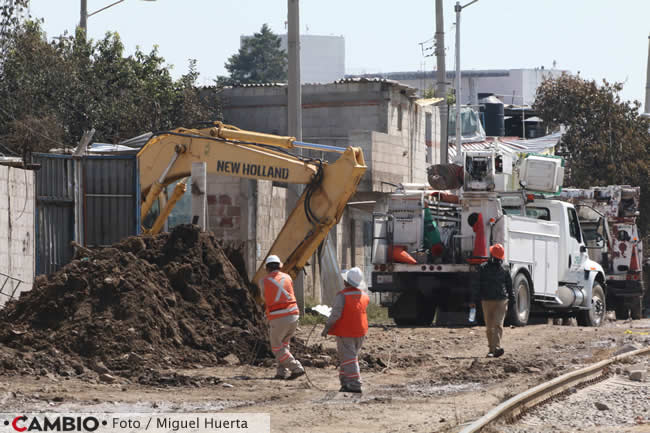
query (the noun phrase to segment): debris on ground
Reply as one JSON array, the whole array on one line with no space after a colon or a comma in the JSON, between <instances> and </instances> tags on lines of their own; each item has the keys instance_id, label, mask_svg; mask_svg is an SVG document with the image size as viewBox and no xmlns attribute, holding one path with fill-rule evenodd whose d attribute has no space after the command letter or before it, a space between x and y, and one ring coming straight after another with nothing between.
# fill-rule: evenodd
<instances>
[{"instance_id":1,"label":"debris on ground","mask_svg":"<svg viewBox=\"0 0 650 433\"><path fill-rule=\"evenodd\" d=\"M241 253L231 248L226 250L237 264L233 264L215 236L191 225L177 226L171 233L130 237L111 247L87 251L57 272L36 278L33 290L22 294L20 299L9 303L0 313L0 374L57 374L63 376L85 375L106 383L112 383L121 377L148 384L156 377L150 371L228 364L260 365L272 358L263 308L255 300L255 288L248 283ZM294 346L297 354L310 351L298 342ZM164 381L172 383L187 381L166 375Z\"/></svg>"}]
</instances>

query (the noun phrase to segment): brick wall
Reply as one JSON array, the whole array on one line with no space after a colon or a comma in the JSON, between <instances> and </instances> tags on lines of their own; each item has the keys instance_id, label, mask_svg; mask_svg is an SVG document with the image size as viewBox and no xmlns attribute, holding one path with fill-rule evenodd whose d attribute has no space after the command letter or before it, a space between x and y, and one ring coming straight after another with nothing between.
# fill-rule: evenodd
<instances>
[{"instance_id":1,"label":"brick wall","mask_svg":"<svg viewBox=\"0 0 650 433\"><path fill-rule=\"evenodd\" d=\"M242 205L245 205L245 199L241 198L240 189L241 179L228 176L222 176L209 173L207 177L208 228L212 231L221 239L225 241L242 241L241 231L242 217Z\"/></svg>"}]
</instances>

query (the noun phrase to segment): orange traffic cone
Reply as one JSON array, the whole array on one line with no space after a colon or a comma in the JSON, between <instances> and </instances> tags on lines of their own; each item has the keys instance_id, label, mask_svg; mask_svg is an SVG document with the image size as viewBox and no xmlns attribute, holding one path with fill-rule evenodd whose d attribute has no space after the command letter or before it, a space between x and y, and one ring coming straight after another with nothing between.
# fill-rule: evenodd
<instances>
[{"instance_id":1,"label":"orange traffic cone","mask_svg":"<svg viewBox=\"0 0 650 433\"><path fill-rule=\"evenodd\" d=\"M417 264L417 262L406 250L406 246L396 245L390 249L389 254L393 262L399 263L412 264Z\"/></svg>"},{"instance_id":2,"label":"orange traffic cone","mask_svg":"<svg viewBox=\"0 0 650 433\"><path fill-rule=\"evenodd\" d=\"M473 221L472 227L475 234L475 239L472 257L468 258L467 262L471 264L479 264L485 262L487 259L487 251L485 233L485 228L483 222L483 218L481 213L474 213L469 216L468 221L471 225Z\"/></svg>"}]
</instances>

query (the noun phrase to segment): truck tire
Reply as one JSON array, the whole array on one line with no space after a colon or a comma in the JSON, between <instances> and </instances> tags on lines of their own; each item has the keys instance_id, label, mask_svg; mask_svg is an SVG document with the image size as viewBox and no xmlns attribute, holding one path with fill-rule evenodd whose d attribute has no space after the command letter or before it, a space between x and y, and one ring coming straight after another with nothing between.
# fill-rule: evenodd
<instances>
[{"instance_id":1,"label":"truck tire","mask_svg":"<svg viewBox=\"0 0 650 433\"><path fill-rule=\"evenodd\" d=\"M423 295L414 290L403 294L395 305L394 304L389 312L396 325L401 326L431 326L435 315L435 305Z\"/></svg>"},{"instance_id":2,"label":"truck tire","mask_svg":"<svg viewBox=\"0 0 650 433\"><path fill-rule=\"evenodd\" d=\"M624 320L628 319L628 307L626 303L624 298L619 297L614 299L616 303L614 307L616 318L616 320Z\"/></svg>"},{"instance_id":3,"label":"truck tire","mask_svg":"<svg viewBox=\"0 0 650 433\"><path fill-rule=\"evenodd\" d=\"M577 316L577 321L579 326L584 326L597 327L601 326L605 318L606 308L605 294L601 284L595 281L592 291L592 297L591 308L588 310L580 311Z\"/></svg>"},{"instance_id":4,"label":"truck tire","mask_svg":"<svg viewBox=\"0 0 650 433\"><path fill-rule=\"evenodd\" d=\"M639 296L641 297L635 298L633 298L630 305L630 314L632 319L635 320L640 320L642 317L642 303L643 297Z\"/></svg>"},{"instance_id":5,"label":"truck tire","mask_svg":"<svg viewBox=\"0 0 650 433\"><path fill-rule=\"evenodd\" d=\"M525 274L519 273L515 278L513 284L513 290L515 299L514 302L509 303L507 315L508 323L515 326L524 326L528 323L531 307L531 297L530 284Z\"/></svg>"}]
</instances>

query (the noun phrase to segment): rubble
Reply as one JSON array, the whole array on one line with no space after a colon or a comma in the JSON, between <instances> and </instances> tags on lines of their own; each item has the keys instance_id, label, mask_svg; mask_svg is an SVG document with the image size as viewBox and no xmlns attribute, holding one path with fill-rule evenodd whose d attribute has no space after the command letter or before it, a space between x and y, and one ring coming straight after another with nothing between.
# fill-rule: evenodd
<instances>
[{"instance_id":1,"label":"rubble","mask_svg":"<svg viewBox=\"0 0 650 433\"><path fill-rule=\"evenodd\" d=\"M62 375L86 375L106 381L107 377L122 377L148 383L152 376L147 371L238 363L258 365L272 357L267 335L268 331L263 309L255 300L254 289L242 273L243 262L235 250L229 250L239 265L235 267L213 234L202 232L197 226L183 225L166 234L131 237L108 248L87 251L57 272L46 277L38 277L33 290L22 294L19 300L8 303L0 315L0 374L33 374L37 371ZM297 355L307 350L299 341L291 345Z\"/></svg>"}]
</instances>

